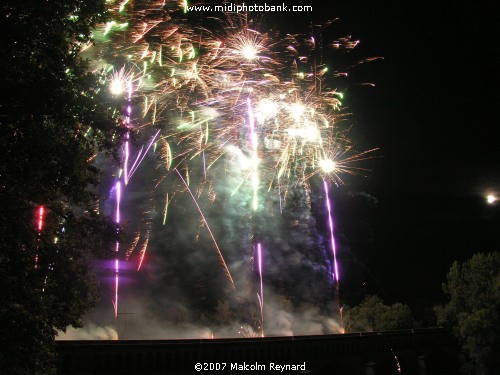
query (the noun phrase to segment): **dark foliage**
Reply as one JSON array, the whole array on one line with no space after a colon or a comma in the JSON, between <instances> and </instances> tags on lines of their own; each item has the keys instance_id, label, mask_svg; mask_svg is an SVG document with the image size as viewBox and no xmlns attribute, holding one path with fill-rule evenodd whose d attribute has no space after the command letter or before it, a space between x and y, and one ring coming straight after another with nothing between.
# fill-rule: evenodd
<instances>
[{"instance_id":1,"label":"dark foliage","mask_svg":"<svg viewBox=\"0 0 500 375\"><path fill-rule=\"evenodd\" d=\"M344 321L347 332L360 332L383 331L392 330L413 328L413 318L410 308L406 305L399 303L388 305L384 304L382 300L376 296L368 296L358 305L352 308L348 308L344 313Z\"/></svg>"},{"instance_id":2,"label":"dark foliage","mask_svg":"<svg viewBox=\"0 0 500 375\"><path fill-rule=\"evenodd\" d=\"M77 56L82 44L90 39L92 26L104 19L104 0L24 1L5 0L0 5L0 282L0 326L1 334L0 372L7 374L50 374L55 372L53 342L57 329L64 330L67 325L79 326L83 315L96 301L96 281L91 272L90 264L94 256L106 257L105 249L112 249L112 242L117 240L116 227L108 220L99 216L95 191L101 174L93 162L97 152L114 154L117 146L109 141L120 138L118 122L111 105L108 105L98 77L88 71L87 63ZM44 207L42 231L38 231L37 213L40 206Z\"/></svg>"},{"instance_id":3,"label":"dark foliage","mask_svg":"<svg viewBox=\"0 0 500 375\"><path fill-rule=\"evenodd\" d=\"M435 307L439 324L449 327L460 340L464 351L472 360L475 374L483 375L494 374L498 372L498 355L500 348L499 340L500 332L500 252L485 254L476 254L470 259L463 263L455 262L447 275L447 282L442 286L449 299L446 305Z\"/></svg>"}]
</instances>

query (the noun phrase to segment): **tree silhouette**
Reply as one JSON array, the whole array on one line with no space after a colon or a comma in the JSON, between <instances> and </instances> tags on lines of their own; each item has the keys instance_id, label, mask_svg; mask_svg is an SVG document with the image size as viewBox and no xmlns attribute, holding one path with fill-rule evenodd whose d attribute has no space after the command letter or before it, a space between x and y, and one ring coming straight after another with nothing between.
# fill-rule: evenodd
<instances>
[{"instance_id":1,"label":"tree silhouette","mask_svg":"<svg viewBox=\"0 0 500 375\"><path fill-rule=\"evenodd\" d=\"M117 229L112 223L99 215L95 185L99 182L100 173L94 162L99 151L110 154L117 150L111 140L120 138L118 120L96 76L88 71L86 63L78 55L83 43L89 40L93 25L104 20L104 1L95 0L25 1L4 0L0 6L0 192L0 318L1 339L0 367L5 374L50 374L55 372L53 343L56 331L70 325L78 326L84 313L96 300L96 284L89 267L93 255L103 256L117 238Z\"/></svg>"},{"instance_id":2,"label":"tree silhouette","mask_svg":"<svg viewBox=\"0 0 500 375\"><path fill-rule=\"evenodd\" d=\"M496 373L498 368L498 359L494 356L499 352L500 316L499 308L500 304L500 252L485 254L476 254L470 259L462 263L455 261L447 276L447 282L442 286L449 299L448 303L435 309L438 317L438 324L451 328L456 336L460 339L464 351L473 361L476 374L484 375Z\"/></svg>"}]
</instances>

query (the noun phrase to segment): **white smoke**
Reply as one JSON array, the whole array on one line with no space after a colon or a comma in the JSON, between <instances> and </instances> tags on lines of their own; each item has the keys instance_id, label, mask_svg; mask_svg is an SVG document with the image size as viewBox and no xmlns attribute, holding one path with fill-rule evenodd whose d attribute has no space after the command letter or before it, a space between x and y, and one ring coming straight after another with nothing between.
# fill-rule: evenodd
<instances>
[{"instance_id":1,"label":"white smoke","mask_svg":"<svg viewBox=\"0 0 500 375\"><path fill-rule=\"evenodd\" d=\"M167 339L201 339L224 338L260 337L261 333L257 323L252 325L232 319L222 324L210 323L203 324L194 322L187 316L181 316L190 309L178 303L174 307L182 312L175 320L170 316L146 309L144 304L136 304L132 313L125 315L119 315L113 324L112 318L108 319L107 325L97 325L91 320L86 321L83 328L77 329L69 327L65 333L59 332L57 340L97 340L142 339L156 340ZM283 303L282 298L276 295L270 290L266 290L264 304L264 332L266 337L334 334L343 332L342 328L334 318L325 314L318 308L307 303L293 309L290 303ZM105 313L96 310L88 317L97 321L103 320L103 314L109 315L109 311ZM255 317L260 321L260 310Z\"/></svg>"},{"instance_id":2,"label":"white smoke","mask_svg":"<svg viewBox=\"0 0 500 375\"><path fill-rule=\"evenodd\" d=\"M102 327L97 325L92 322L88 322L84 327L80 328L68 327L65 332L59 331L56 337L56 340L118 340L118 334L114 328L107 326Z\"/></svg>"}]
</instances>

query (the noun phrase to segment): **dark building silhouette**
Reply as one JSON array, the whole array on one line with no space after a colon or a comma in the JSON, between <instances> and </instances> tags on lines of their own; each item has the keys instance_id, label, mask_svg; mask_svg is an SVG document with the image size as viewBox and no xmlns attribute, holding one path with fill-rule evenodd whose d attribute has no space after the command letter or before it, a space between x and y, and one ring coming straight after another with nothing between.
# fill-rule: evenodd
<instances>
[{"instance_id":1,"label":"dark building silhouette","mask_svg":"<svg viewBox=\"0 0 500 375\"><path fill-rule=\"evenodd\" d=\"M57 341L57 347L60 359L58 371L59 375L122 374L155 375L164 374L240 374L244 373L269 374L287 374L296 373L354 375L449 375L458 374L459 362L457 342L450 333L442 329L421 329L372 333L314 336L226 339L173 340ZM196 371L195 364L202 365L202 371ZM282 372L279 366L290 365Z\"/></svg>"}]
</instances>

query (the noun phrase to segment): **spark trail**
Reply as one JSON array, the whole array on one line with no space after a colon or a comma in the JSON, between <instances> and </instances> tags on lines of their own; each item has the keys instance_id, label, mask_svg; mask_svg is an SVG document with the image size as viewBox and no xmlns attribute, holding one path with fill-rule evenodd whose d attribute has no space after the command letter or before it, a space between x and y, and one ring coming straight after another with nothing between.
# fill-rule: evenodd
<instances>
[{"instance_id":1,"label":"spark trail","mask_svg":"<svg viewBox=\"0 0 500 375\"><path fill-rule=\"evenodd\" d=\"M339 317L340 319L342 316L342 311L340 305L339 297L340 277L338 268L335 239L334 236L334 225L331 204L329 194L328 184L326 180L323 180L325 195L326 204L328 215L328 219L330 235L330 246L332 254L333 260L333 269L332 276L334 284L335 290L335 301Z\"/></svg>"},{"instance_id":2,"label":"spark trail","mask_svg":"<svg viewBox=\"0 0 500 375\"><path fill-rule=\"evenodd\" d=\"M36 219L37 225L36 223L37 229L37 236L38 234L37 242L40 242L40 238L44 223L45 207L42 205L40 205L37 210ZM35 269L38 268L39 255L38 252L39 246L37 243L37 252L35 255Z\"/></svg>"},{"instance_id":3,"label":"spark trail","mask_svg":"<svg viewBox=\"0 0 500 375\"><path fill-rule=\"evenodd\" d=\"M257 294L259 302L260 307L261 319L261 336L263 337L265 336L264 331L264 292L263 287L262 266L262 250L261 245L259 242L257 245L257 251L258 269L260 281L260 294L261 295Z\"/></svg>"},{"instance_id":4,"label":"spark trail","mask_svg":"<svg viewBox=\"0 0 500 375\"><path fill-rule=\"evenodd\" d=\"M332 276L334 281L339 282L339 276L337 260L336 253L336 248L334 236L334 226L332 212L331 204L330 200L329 195L328 183L324 179L324 185L326 204L328 215L328 219L330 235L331 252L333 257L334 271Z\"/></svg>"},{"instance_id":5,"label":"spark trail","mask_svg":"<svg viewBox=\"0 0 500 375\"><path fill-rule=\"evenodd\" d=\"M44 220L44 210L45 212L44 206L39 206L38 211L38 220L37 227L39 236L43 228Z\"/></svg>"},{"instance_id":6,"label":"spark trail","mask_svg":"<svg viewBox=\"0 0 500 375\"><path fill-rule=\"evenodd\" d=\"M233 288L235 284L209 225L189 185L189 176L183 177L179 170L194 171L202 169L190 167L195 163L202 163L203 176L196 191L198 199L206 192L210 195L214 181L224 177L221 173L228 160L237 156L242 160L242 176L230 189L235 194L241 186L249 186L252 191L248 211L257 211L271 194L279 195L279 212L287 209L288 188L304 184L317 175L323 178L329 222L331 252L333 259L332 274L338 302L339 271L328 182L343 183L338 174L355 173L364 169L352 167L353 163L366 159L368 151L356 153L346 131L340 125L343 94L333 86L334 78L348 76L346 71L329 70L325 64L317 65L315 57L321 41L306 35L286 35L263 30L247 15L229 14L205 26L188 20L179 10L186 9L186 1L120 2L110 1L109 6L114 20L95 30L100 40L86 50L101 70L112 74L108 79L112 95L125 95L124 124L128 131L124 145L124 188L140 166L149 150L159 144L159 158L165 167L155 186L164 190L157 194L163 208L162 223L166 224L168 207L174 196L182 190L169 184L167 177L173 166L197 208L217 251L218 257ZM131 160L130 134L134 132L141 135L142 147ZM348 38L341 38L329 46L338 49L352 49L359 43ZM262 250L260 242L257 247L261 288L259 298L263 320ZM116 258L116 276L115 316L118 308L118 274L119 262ZM139 249L139 270L145 260L145 248ZM142 107L132 122L132 105ZM253 235L259 232L258 223L253 223L251 230ZM119 200L117 196L117 225L119 221ZM245 212L251 222L252 212ZM114 66L123 66L117 72Z\"/></svg>"},{"instance_id":7,"label":"spark trail","mask_svg":"<svg viewBox=\"0 0 500 375\"><path fill-rule=\"evenodd\" d=\"M115 247L115 298L113 302L115 320L118 316L118 306L119 284L119 270L120 266L119 261L119 255L120 243L116 240ZM121 219L120 209L121 195L121 182L117 181L115 185L116 195L116 202L115 223L119 226Z\"/></svg>"},{"instance_id":8,"label":"spark trail","mask_svg":"<svg viewBox=\"0 0 500 375\"><path fill-rule=\"evenodd\" d=\"M248 116L250 128L250 134L252 150L252 180L253 194L252 207L255 212L258 208L258 190L259 186L258 165L259 165L258 158L258 137L255 131L255 123L253 110L251 100L249 96L247 99Z\"/></svg>"},{"instance_id":9,"label":"spark trail","mask_svg":"<svg viewBox=\"0 0 500 375\"><path fill-rule=\"evenodd\" d=\"M235 285L233 279L225 261L221 251L214 236L206 219L200 207L190 189L188 185L177 168L173 168L177 174L182 181L190 195L202 219L206 226L208 232L211 237L218 255L220 263L223 267L233 289L235 289Z\"/></svg>"}]
</instances>

